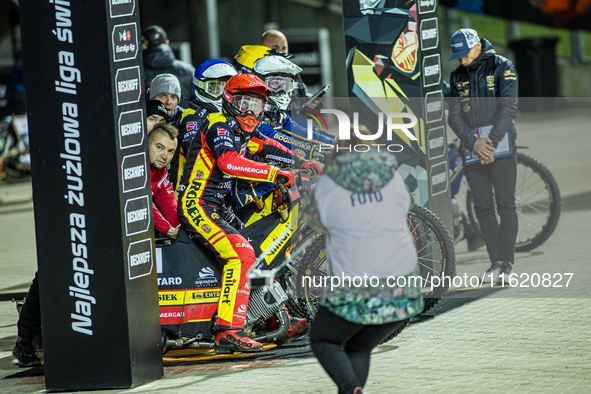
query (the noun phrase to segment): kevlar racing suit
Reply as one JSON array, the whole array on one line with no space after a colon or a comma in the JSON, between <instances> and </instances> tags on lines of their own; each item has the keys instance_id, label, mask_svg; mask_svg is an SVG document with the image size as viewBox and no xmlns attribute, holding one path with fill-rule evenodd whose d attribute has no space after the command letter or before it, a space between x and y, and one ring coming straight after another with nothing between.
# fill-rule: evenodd
<instances>
[{"instance_id":1,"label":"kevlar racing suit","mask_svg":"<svg viewBox=\"0 0 591 394\"><path fill-rule=\"evenodd\" d=\"M225 202L231 190L235 178L257 181L276 182L280 169L274 166L252 160L256 155L267 161L271 160L292 166L294 162L290 152L279 144L265 137L256 130L249 134L241 132L235 119L231 117L227 118L219 112L208 115L202 129L195 136L189 150L179 189L179 218L184 229L194 238L205 241L206 246L226 262L222 274L222 288L218 306L218 315L216 323L218 331L243 329L250 291L245 274L255 260L254 250L250 244L230 223L240 221L225 207Z\"/></svg>"},{"instance_id":2,"label":"kevlar racing suit","mask_svg":"<svg viewBox=\"0 0 591 394\"><path fill-rule=\"evenodd\" d=\"M331 147L336 145L336 138L328 133L314 128L313 131L313 140L307 139L307 125L304 120L293 118L288 114L284 112L270 114L277 120L273 120L266 116L263 123L259 126L260 132L264 135L279 142L292 151L308 160L314 159L316 154L323 154L320 151L320 145L328 145ZM328 147L324 149L324 155L329 151Z\"/></svg>"},{"instance_id":3,"label":"kevlar racing suit","mask_svg":"<svg viewBox=\"0 0 591 394\"><path fill-rule=\"evenodd\" d=\"M194 137L207 121L207 118L211 111L195 102L191 102L186 110L182 114L178 123L179 134L177 138L178 143L178 147L170 163L169 178L176 192L180 183L184 166L186 162L191 143Z\"/></svg>"},{"instance_id":4,"label":"kevlar racing suit","mask_svg":"<svg viewBox=\"0 0 591 394\"><path fill-rule=\"evenodd\" d=\"M259 126L258 130L264 135L270 139L278 142L302 159L309 160L316 159L324 162L324 157L332 147L336 145L336 138L333 136L321 130L314 128L313 133L314 140L307 139L307 126L303 126L304 120L293 118L285 112L281 111L269 114L273 119L266 115L263 121ZM232 192L233 201L237 207L241 208L251 202L255 196L262 196L271 190L276 189L277 185L265 182L260 182L256 185L252 186L247 182L238 180ZM323 146L324 153L319 148Z\"/></svg>"}]
</instances>

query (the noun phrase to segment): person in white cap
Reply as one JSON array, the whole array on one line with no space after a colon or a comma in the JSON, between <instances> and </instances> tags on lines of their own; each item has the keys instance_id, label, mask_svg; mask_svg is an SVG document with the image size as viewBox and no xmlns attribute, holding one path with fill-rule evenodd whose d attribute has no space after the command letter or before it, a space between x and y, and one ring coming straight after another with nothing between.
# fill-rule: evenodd
<instances>
[{"instance_id":1,"label":"person in white cap","mask_svg":"<svg viewBox=\"0 0 591 394\"><path fill-rule=\"evenodd\" d=\"M452 54L449 60L458 60L460 64L451 74L450 85L449 114L448 121L451 128L461 141L464 155L464 172L474 197L474 205L491 263L490 267L483 275L482 281L495 283L502 279L506 285L513 270L517 222L515 201L516 169L516 156L514 152L516 133L514 119L517 114L518 83L515 68L511 61L497 54L488 40L480 38L475 30L462 28L455 32L451 37Z\"/></svg>"}]
</instances>

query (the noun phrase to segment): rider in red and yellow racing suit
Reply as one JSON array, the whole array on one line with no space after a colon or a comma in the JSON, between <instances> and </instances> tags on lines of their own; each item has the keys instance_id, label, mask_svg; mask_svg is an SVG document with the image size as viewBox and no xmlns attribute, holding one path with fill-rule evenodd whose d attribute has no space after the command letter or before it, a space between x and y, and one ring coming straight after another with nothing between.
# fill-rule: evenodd
<instances>
[{"instance_id":1,"label":"rider in red and yellow racing suit","mask_svg":"<svg viewBox=\"0 0 591 394\"><path fill-rule=\"evenodd\" d=\"M254 161L255 156L293 166L294 158L289 150L255 130L263 114L242 114L233 107L233 111L225 111L225 115L219 113L209 114L202 130L193 139L184 169L179 190L179 218L184 229L193 237L201 240L222 259L226 262L222 274L222 289L218 304L217 331L214 350L219 353L242 351L250 352L263 350L261 344L248 338L243 330L250 291L245 274L255 260L254 249L231 223L238 220L226 209L225 202L230 193L235 178L257 181L276 182L279 176L289 186L293 181L293 173L265 163ZM267 89L261 80L245 73L234 77L227 83L226 90L236 88L235 78L246 87L237 90L243 104L245 95L261 92L259 99L266 103ZM247 87L243 80L251 77L259 85ZM228 101L233 98L228 94Z\"/></svg>"}]
</instances>

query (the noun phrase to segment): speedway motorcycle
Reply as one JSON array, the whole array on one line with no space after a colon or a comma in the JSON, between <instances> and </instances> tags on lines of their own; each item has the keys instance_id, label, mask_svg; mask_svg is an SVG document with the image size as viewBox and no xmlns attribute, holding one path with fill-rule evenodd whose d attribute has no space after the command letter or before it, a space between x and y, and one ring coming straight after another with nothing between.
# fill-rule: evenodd
<instances>
[{"instance_id":1,"label":"speedway motorcycle","mask_svg":"<svg viewBox=\"0 0 591 394\"><path fill-rule=\"evenodd\" d=\"M245 225L241 233L253 246L257 259L253 268L257 272L266 272L268 282L263 286L253 286L250 294L244 331L255 340L262 343L285 343L290 323L289 309L292 314L298 314L298 303L290 282L289 269L298 256L292 256L292 247L305 240L309 241L320 235L297 220L299 209L307 202L317 180L316 175L299 171L296 176L297 182L292 188L281 186L261 196L254 194L249 203L234 212ZM164 353L171 348L213 348L215 335L214 325L222 281L222 266L205 246L192 239L181 229L176 241L157 239L156 250L161 328ZM299 249L298 257L305 251ZM270 275L274 277L268 281Z\"/></svg>"}]
</instances>

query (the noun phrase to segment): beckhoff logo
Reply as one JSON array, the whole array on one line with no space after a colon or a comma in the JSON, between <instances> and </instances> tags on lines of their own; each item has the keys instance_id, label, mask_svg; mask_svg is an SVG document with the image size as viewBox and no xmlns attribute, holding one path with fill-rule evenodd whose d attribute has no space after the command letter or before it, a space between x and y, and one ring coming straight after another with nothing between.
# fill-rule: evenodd
<instances>
[{"instance_id":1,"label":"beckhoff logo","mask_svg":"<svg viewBox=\"0 0 591 394\"><path fill-rule=\"evenodd\" d=\"M321 113L326 113L336 115L338 123L338 140L351 140L351 130L353 130L355 136L364 141L375 141L382 137L384 130L384 113L378 113L378 129L375 134L366 135L360 132L359 127L359 113L353 112L353 122L351 122L349 117L345 112L334 109L321 109ZM416 141L418 140L411 130L418 122L415 115L408 113L386 113L386 137L388 141L392 141L395 130L401 131L409 140ZM373 143L369 144L358 144L351 147L345 148L328 144L320 144L319 151L328 151L336 148L337 152L340 150L353 150L357 152L364 152L369 150L373 147L380 151L380 148L384 148L391 152L402 152L403 146L399 144L382 144ZM308 118L307 123L307 139L314 139L312 120ZM323 117L319 115L325 125L327 125ZM404 123L406 119L409 123Z\"/></svg>"}]
</instances>

